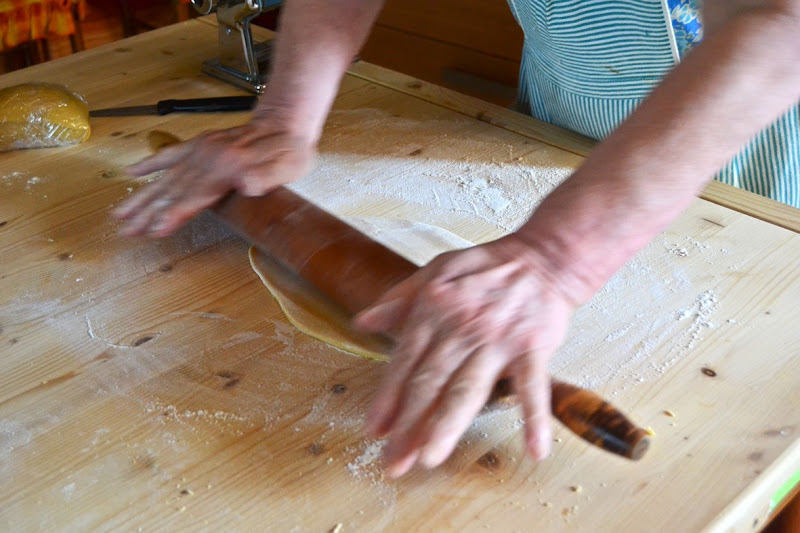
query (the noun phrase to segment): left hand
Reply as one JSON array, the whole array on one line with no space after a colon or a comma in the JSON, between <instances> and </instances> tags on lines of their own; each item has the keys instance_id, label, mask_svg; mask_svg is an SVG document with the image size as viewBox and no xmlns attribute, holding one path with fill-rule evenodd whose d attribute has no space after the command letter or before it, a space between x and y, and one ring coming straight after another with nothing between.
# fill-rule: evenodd
<instances>
[{"instance_id":1,"label":"left hand","mask_svg":"<svg viewBox=\"0 0 800 533\"><path fill-rule=\"evenodd\" d=\"M497 380L504 375L510 378L521 401L526 425L526 448L535 459L544 459L549 453L551 444L550 411L550 384L547 368L548 359L563 341L575 300L564 291L548 262L531 245L512 234L500 240L466 250L443 254L409 278L389 290L379 301L356 317L355 325L367 331L391 333L398 343L367 417L367 429L376 437L390 436L384 451L388 475L400 477L417 462L429 468L437 466L447 458L488 398Z\"/></svg>"}]
</instances>

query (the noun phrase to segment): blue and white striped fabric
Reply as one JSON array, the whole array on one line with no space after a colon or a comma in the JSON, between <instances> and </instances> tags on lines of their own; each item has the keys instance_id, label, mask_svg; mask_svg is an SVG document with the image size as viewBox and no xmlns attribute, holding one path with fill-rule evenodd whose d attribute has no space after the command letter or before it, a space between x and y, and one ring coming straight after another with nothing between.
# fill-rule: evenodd
<instances>
[{"instance_id":1,"label":"blue and white striped fabric","mask_svg":"<svg viewBox=\"0 0 800 533\"><path fill-rule=\"evenodd\" d=\"M537 118L597 139L605 138L642 100L677 62L703 39L699 0L508 0L513 12L525 33L519 84L519 107ZM758 136L715 177L719 180L800 208L800 114L796 106Z\"/></svg>"}]
</instances>

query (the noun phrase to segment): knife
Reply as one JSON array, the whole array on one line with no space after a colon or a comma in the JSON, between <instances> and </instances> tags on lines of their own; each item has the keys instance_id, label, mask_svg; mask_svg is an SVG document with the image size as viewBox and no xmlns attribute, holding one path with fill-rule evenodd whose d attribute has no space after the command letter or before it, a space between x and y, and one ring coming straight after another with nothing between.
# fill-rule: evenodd
<instances>
[{"instance_id":1,"label":"knife","mask_svg":"<svg viewBox=\"0 0 800 533\"><path fill-rule=\"evenodd\" d=\"M216 97L190 99L170 99L160 101L154 105L150 105L110 108L90 111L90 117L132 116L153 115L166 115L172 113L196 113L250 111L257 102L257 95Z\"/></svg>"}]
</instances>

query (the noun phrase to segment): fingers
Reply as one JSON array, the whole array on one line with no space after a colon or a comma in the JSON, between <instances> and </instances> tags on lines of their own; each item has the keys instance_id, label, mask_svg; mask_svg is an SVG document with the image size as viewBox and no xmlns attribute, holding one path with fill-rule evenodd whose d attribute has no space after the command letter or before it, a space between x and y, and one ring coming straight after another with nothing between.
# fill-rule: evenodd
<instances>
[{"instance_id":1,"label":"fingers","mask_svg":"<svg viewBox=\"0 0 800 533\"><path fill-rule=\"evenodd\" d=\"M221 197L222 193L212 190L208 192L200 193L183 197L167 207L153 217L151 226L145 232L154 237L163 237L170 234L194 216L205 208L215 203Z\"/></svg>"},{"instance_id":2,"label":"fingers","mask_svg":"<svg viewBox=\"0 0 800 533\"><path fill-rule=\"evenodd\" d=\"M155 237L162 237L171 233L184 222L215 201L224 191L215 181L202 182L190 171L182 169L179 165L159 180L145 188L115 211L113 215L129 221L121 228L122 234L130 236L148 234ZM194 182L199 182L195 189L189 185Z\"/></svg>"},{"instance_id":3,"label":"fingers","mask_svg":"<svg viewBox=\"0 0 800 533\"><path fill-rule=\"evenodd\" d=\"M204 208L208 207L232 189L249 196L263 195L278 184L293 181L309 170L314 148L309 143L289 137L288 133L273 125L251 123L226 130L210 131L184 143L166 147L154 155L127 168L130 175L141 176L160 170L167 170L162 178L143 189L114 210L113 216L127 221L120 231L126 235L166 236Z\"/></svg>"},{"instance_id":4,"label":"fingers","mask_svg":"<svg viewBox=\"0 0 800 533\"><path fill-rule=\"evenodd\" d=\"M397 347L387 369L381 384L366 416L367 429L374 437L383 437L393 425L400 403L405 384L431 340L434 330L432 325L423 323L410 334L402 344Z\"/></svg>"},{"instance_id":5,"label":"fingers","mask_svg":"<svg viewBox=\"0 0 800 533\"><path fill-rule=\"evenodd\" d=\"M525 438L527 451L535 460L543 460L550 454L552 440L551 417L551 387L547 369L546 358L532 354L516 359L511 366L511 373L516 392L522 405L525 423Z\"/></svg>"},{"instance_id":6,"label":"fingers","mask_svg":"<svg viewBox=\"0 0 800 533\"><path fill-rule=\"evenodd\" d=\"M391 478L399 478L408 472L413 466L416 463L419 456L419 452L416 448L403 458L387 463L386 470L387 475Z\"/></svg>"},{"instance_id":7,"label":"fingers","mask_svg":"<svg viewBox=\"0 0 800 533\"><path fill-rule=\"evenodd\" d=\"M392 400L396 406L396 414L391 425L384 429L391 431L391 438L385 449L385 458L389 465L399 463L423 445L429 430L425 427L433 412L437 412L437 405L443 390L453 374L469 356L470 352L459 337L454 336L437 343L417 357L421 361L405 380L402 388L398 387ZM469 388L462 391L469 394Z\"/></svg>"},{"instance_id":8,"label":"fingers","mask_svg":"<svg viewBox=\"0 0 800 533\"><path fill-rule=\"evenodd\" d=\"M390 289L370 307L357 314L353 319L353 323L357 328L370 332L397 332L408 320L409 314L421 287L428 281L427 271L422 269Z\"/></svg>"},{"instance_id":9,"label":"fingers","mask_svg":"<svg viewBox=\"0 0 800 533\"><path fill-rule=\"evenodd\" d=\"M453 451L460 437L469 427L477 413L482 409L491 392L497 377L503 369L504 358L487 347L473 354L467 362L453 377L446 390L435 417L435 422L430 429L419 457L420 463L427 468L433 468L441 464Z\"/></svg>"},{"instance_id":10,"label":"fingers","mask_svg":"<svg viewBox=\"0 0 800 533\"><path fill-rule=\"evenodd\" d=\"M136 194L114 210L113 216L128 222L120 229L122 234L128 236L141 235L151 223L154 216L159 210L168 207L171 202L166 195L167 183L160 180L146 186Z\"/></svg>"},{"instance_id":11,"label":"fingers","mask_svg":"<svg viewBox=\"0 0 800 533\"><path fill-rule=\"evenodd\" d=\"M141 207L153 201L164 187L164 183L160 180L145 186L134 195L123 202L114 209L111 213L113 217L123 220L131 219L135 213L139 211Z\"/></svg>"},{"instance_id":12,"label":"fingers","mask_svg":"<svg viewBox=\"0 0 800 533\"><path fill-rule=\"evenodd\" d=\"M159 152L135 164L129 166L126 170L129 174L136 176L143 176L153 172L171 167L184 158L187 153L192 149L193 144L191 141L162 148Z\"/></svg>"}]
</instances>

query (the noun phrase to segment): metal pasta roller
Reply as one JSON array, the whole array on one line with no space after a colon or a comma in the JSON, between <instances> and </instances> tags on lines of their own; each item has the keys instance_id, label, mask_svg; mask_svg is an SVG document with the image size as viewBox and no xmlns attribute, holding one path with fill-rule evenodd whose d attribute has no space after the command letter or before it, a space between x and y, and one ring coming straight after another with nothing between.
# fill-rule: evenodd
<instances>
[{"instance_id":1,"label":"metal pasta roller","mask_svg":"<svg viewBox=\"0 0 800 533\"><path fill-rule=\"evenodd\" d=\"M209 14L216 10L218 22L220 57L203 62L202 70L206 73L249 91L256 93L262 93L265 86L271 49L270 42L254 43L251 24L254 19L261 14L276 8L281 4L281 0L191 0L195 9L202 14Z\"/></svg>"}]
</instances>

